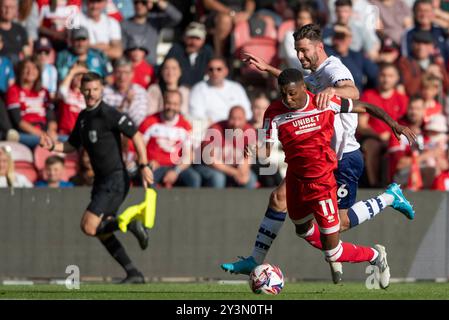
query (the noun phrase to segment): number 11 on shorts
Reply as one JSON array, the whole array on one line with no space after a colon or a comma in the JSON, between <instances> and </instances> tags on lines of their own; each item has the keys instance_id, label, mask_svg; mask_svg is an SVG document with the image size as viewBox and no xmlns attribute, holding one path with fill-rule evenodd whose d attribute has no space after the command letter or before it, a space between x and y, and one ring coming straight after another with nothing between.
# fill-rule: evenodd
<instances>
[{"instance_id":1,"label":"number 11 on shorts","mask_svg":"<svg viewBox=\"0 0 449 320\"><path fill-rule=\"evenodd\" d=\"M326 200L319 201L320 206L321 205L324 216L326 217L329 215L329 211L331 215L333 215L335 214L335 210L332 199L328 199Z\"/></svg>"}]
</instances>

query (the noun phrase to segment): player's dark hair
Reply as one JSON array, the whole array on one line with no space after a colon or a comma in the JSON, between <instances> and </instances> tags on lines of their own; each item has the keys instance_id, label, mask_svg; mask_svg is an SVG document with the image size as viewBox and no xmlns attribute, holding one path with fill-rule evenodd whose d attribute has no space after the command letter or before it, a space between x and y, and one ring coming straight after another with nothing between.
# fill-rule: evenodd
<instances>
[{"instance_id":1,"label":"player's dark hair","mask_svg":"<svg viewBox=\"0 0 449 320\"><path fill-rule=\"evenodd\" d=\"M98 73L94 72L88 72L84 74L81 80L81 85L82 85L86 83L94 81L98 81L102 83L103 83L103 79Z\"/></svg>"},{"instance_id":2,"label":"player's dark hair","mask_svg":"<svg viewBox=\"0 0 449 320\"><path fill-rule=\"evenodd\" d=\"M62 157L55 155L48 157L45 162L45 166L50 166L54 164L60 163L60 164L64 165L64 159Z\"/></svg>"},{"instance_id":3,"label":"player's dark hair","mask_svg":"<svg viewBox=\"0 0 449 320\"><path fill-rule=\"evenodd\" d=\"M352 0L339 0L335 1L335 7L349 6L351 7L353 6L352 1Z\"/></svg>"},{"instance_id":4,"label":"player's dark hair","mask_svg":"<svg viewBox=\"0 0 449 320\"><path fill-rule=\"evenodd\" d=\"M278 83L279 87L292 83L302 83L304 80L302 73L297 69L291 68L282 71L278 78Z\"/></svg>"},{"instance_id":5,"label":"player's dark hair","mask_svg":"<svg viewBox=\"0 0 449 320\"><path fill-rule=\"evenodd\" d=\"M294 32L293 36L295 40L296 41L304 39L307 39L311 41L322 41L321 34L321 30L319 25L315 24L308 24L303 26Z\"/></svg>"}]
</instances>

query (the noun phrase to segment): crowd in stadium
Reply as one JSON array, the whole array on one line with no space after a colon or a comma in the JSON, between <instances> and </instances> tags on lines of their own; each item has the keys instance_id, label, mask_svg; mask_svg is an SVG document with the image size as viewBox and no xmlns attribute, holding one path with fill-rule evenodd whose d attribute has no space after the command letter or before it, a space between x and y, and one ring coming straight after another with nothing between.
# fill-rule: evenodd
<instances>
[{"instance_id":1,"label":"crowd in stadium","mask_svg":"<svg viewBox=\"0 0 449 320\"><path fill-rule=\"evenodd\" d=\"M264 111L276 97L275 80L241 62L245 52L253 53L278 68L301 67L294 47L293 30L313 22L321 26L326 52L341 59L351 72L362 100L380 106L395 120L410 127L418 136L417 146L410 146L405 138L399 142L385 124L367 115L360 116L357 135L365 157L365 172L362 187L381 187L395 181L412 190L429 189L449 191L448 127L449 121L449 1L444 0L192 0L133 0L0 0L0 187L67 187L93 185L93 171L87 153L83 151L65 156L47 151L39 146L40 135L45 132L55 140L66 141L85 103L80 88L82 74L92 70L105 78L104 102L128 115L146 138L148 157L153 168L156 187L182 186L223 188L228 187L256 188L277 186L285 174L285 164L271 175L260 174L261 162L235 164L218 160L205 162L195 158L198 154L194 151L188 163L177 164L170 155L189 140L200 149L207 147L206 129L211 128L223 133L228 129L256 130L262 128ZM123 140L123 157L135 185L139 184L135 155L128 141ZM242 145L229 144L223 138L222 153L232 153ZM283 163L280 150L273 161Z\"/></svg>"}]
</instances>

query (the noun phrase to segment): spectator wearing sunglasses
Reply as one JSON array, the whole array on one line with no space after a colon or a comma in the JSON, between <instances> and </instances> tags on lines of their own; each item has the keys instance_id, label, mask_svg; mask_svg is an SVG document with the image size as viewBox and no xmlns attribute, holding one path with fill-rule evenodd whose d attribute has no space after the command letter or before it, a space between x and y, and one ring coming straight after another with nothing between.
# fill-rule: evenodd
<instances>
[{"instance_id":1,"label":"spectator wearing sunglasses","mask_svg":"<svg viewBox=\"0 0 449 320\"><path fill-rule=\"evenodd\" d=\"M251 104L244 88L237 82L226 79L229 72L227 65L223 58L215 57L208 63L207 70L208 80L201 81L192 88L190 99L189 113L192 118L206 121L213 123L226 120L232 107L238 105L244 110L247 121L252 118Z\"/></svg>"}]
</instances>

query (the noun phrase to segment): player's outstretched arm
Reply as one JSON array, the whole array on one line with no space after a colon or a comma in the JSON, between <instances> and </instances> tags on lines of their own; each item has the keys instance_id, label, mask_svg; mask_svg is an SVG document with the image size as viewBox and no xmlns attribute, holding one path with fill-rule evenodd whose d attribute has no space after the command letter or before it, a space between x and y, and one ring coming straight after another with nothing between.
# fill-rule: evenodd
<instances>
[{"instance_id":1,"label":"player's outstretched arm","mask_svg":"<svg viewBox=\"0 0 449 320\"><path fill-rule=\"evenodd\" d=\"M50 151L52 151L60 153L70 153L76 150L76 148L72 146L69 142L64 142L64 143L57 141L56 142L46 133L42 133L40 139L40 146Z\"/></svg>"},{"instance_id":2,"label":"player's outstretched arm","mask_svg":"<svg viewBox=\"0 0 449 320\"><path fill-rule=\"evenodd\" d=\"M386 123L392 130L396 138L400 141L401 134L405 135L408 140L410 145L415 144L417 138L414 132L410 128L401 125L391 118L385 110L374 105L365 102L357 101L353 101L353 105L352 112L355 113L362 113L366 112L370 114L370 115L379 119Z\"/></svg>"},{"instance_id":3,"label":"player's outstretched arm","mask_svg":"<svg viewBox=\"0 0 449 320\"><path fill-rule=\"evenodd\" d=\"M153 173L148 163L146 148L141 132L136 132L132 138L133 143L138 157L138 162L143 181L143 184L145 188L149 187L154 182Z\"/></svg>"},{"instance_id":4,"label":"player's outstretched arm","mask_svg":"<svg viewBox=\"0 0 449 320\"><path fill-rule=\"evenodd\" d=\"M244 53L244 58L241 60L244 62L251 66L251 65L255 67L258 70L262 72L267 72L273 76L277 78L280 74L282 71L270 65L265 61L261 58L255 55L248 53Z\"/></svg>"}]
</instances>

